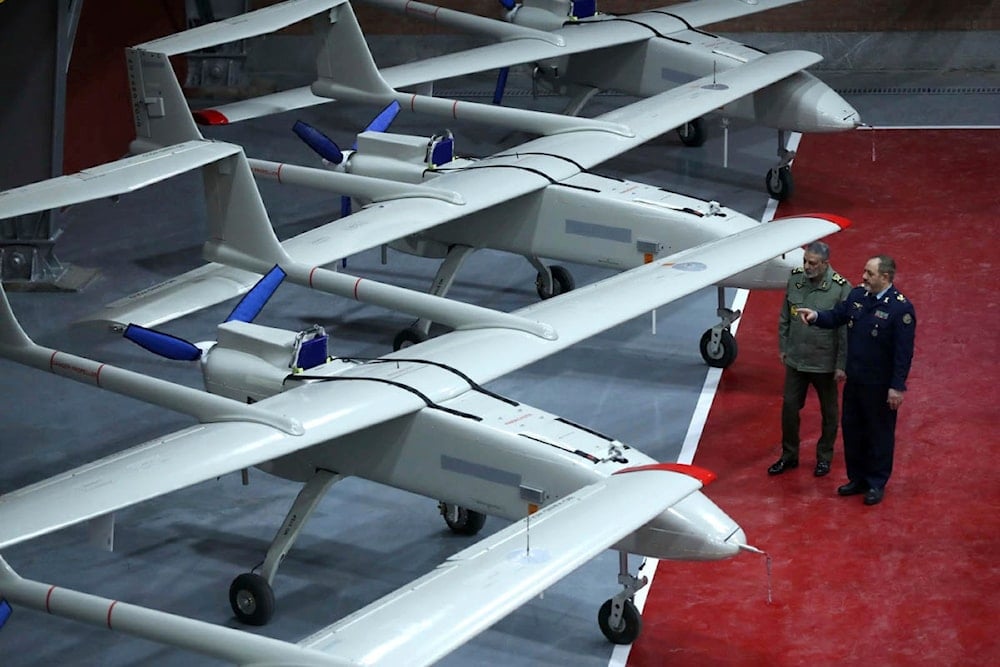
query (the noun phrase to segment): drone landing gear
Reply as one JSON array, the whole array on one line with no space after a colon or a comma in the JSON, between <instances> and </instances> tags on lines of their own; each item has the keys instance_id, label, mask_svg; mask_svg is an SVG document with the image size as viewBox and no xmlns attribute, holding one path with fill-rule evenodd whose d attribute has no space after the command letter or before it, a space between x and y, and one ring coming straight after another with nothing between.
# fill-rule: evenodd
<instances>
[{"instance_id":1,"label":"drone landing gear","mask_svg":"<svg viewBox=\"0 0 1000 667\"><path fill-rule=\"evenodd\" d=\"M598 613L598 623L602 632L611 643L618 644L630 644L637 639L642 629L642 617L634 602L635 593L647 584L649 579L644 576L635 578L628 570L628 553L619 551L619 569L618 582L622 585L623 590L603 604Z\"/></svg>"},{"instance_id":2,"label":"drone landing gear","mask_svg":"<svg viewBox=\"0 0 1000 667\"><path fill-rule=\"evenodd\" d=\"M536 289L540 299L545 300L569 292L575 288L575 282L569 270L562 266L558 265L547 266L534 256L527 256L528 260L537 271L536 282Z\"/></svg>"},{"instance_id":3,"label":"drone landing gear","mask_svg":"<svg viewBox=\"0 0 1000 667\"><path fill-rule=\"evenodd\" d=\"M725 304L725 295L723 287L718 287L718 306L717 313L720 318L720 322L704 333L701 338L699 347L703 359L709 366L719 368L726 368L734 362L737 356L738 350L736 341L730 330L732 323L741 316L741 311L729 309Z\"/></svg>"},{"instance_id":4,"label":"drone landing gear","mask_svg":"<svg viewBox=\"0 0 1000 667\"><path fill-rule=\"evenodd\" d=\"M453 245L449 249L436 274L429 293L436 296L445 296L454 282L454 278L466 259L475 249L471 246L459 245ZM409 327L399 332L393 340L393 350L397 351L406 347L418 344L428 339L432 321L421 317Z\"/></svg>"},{"instance_id":5,"label":"drone landing gear","mask_svg":"<svg viewBox=\"0 0 1000 667\"><path fill-rule=\"evenodd\" d=\"M768 171L765 180L766 189L770 196L778 201L784 201L791 197L794 189L794 183L790 169L790 165L796 153L786 148L786 134L785 130L778 130L778 151L779 163Z\"/></svg>"},{"instance_id":6,"label":"drone landing gear","mask_svg":"<svg viewBox=\"0 0 1000 667\"><path fill-rule=\"evenodd\" d=\"M486 522L486 515L457 505L442 502L439 502L439 509L443 518L451 531L457 534L470 536L478 534Z\"/></svg>"},{"instance_id":7,"label":"drone landing gear","mask_svg":"<svg viewBox=\"0 0 1000 667\"><path fill-rule=\"evenodd\" d=\"M698 117L676 129L679 138L684 145L688 147L698 147L703 145L707 139L707 135L703 118Z\"/></svg>"},{"instance_id":8,"label":"drone landing gear","mask_svg":"<svg viewBox=\"0 0 1000 667\"><path fill-rule=\"evenodd\" d=\"M232 582L229 593L230 604L237 619L245 624L261 626L267 624L273 615L275 608L275 600L272 586L274 577L280 564L291 548L305 524L330 486L343 477L327 470L317 470L313 477L302 488L271 543L259 574L253 571L240 574Z\"/></svg>"}]
</instances>

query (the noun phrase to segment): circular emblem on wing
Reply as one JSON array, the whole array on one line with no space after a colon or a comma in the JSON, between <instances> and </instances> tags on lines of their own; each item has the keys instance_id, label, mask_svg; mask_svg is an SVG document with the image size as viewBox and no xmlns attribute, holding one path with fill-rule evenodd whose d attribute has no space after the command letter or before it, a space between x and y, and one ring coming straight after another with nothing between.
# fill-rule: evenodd
<instances>
[{"instance_id":1,"label":"circular emblem on wing","mask_svg":"<svg viewBox=\"0 0 1000 667\"><path fill-rule=\"evenodd\" d=\"M683 262L675 264L671 267L677 270L691 272L703 271L708 267L703 263L694 261L696 262Z\"/></svg>"}]
</instances>

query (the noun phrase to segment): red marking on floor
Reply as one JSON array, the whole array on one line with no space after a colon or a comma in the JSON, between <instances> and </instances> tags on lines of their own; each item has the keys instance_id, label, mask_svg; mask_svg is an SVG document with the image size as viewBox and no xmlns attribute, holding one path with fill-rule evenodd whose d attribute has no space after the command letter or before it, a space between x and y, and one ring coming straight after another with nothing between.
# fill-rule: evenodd
<instances>
[{"instance_id":1,"label":"red marking on floor","mask_svg":"<svg viewBox=\"0 0 1000 667\"><path fill-rule=\"evenodd\" d=\"M630 667L708 665L1000 665L1000 639L995 626L1000 614L1000 467L996 462L997 381L995 377L1000 305L994 274L1000 206L1000 170L996 165L1000 132L967 130L875 131L878 162L871 163L872 132L804 136L793 169L797 190L792 203L779 207L783 217L811 210L831 211L852 219L854 226L830 238L833 266L856 284L868 256L887 252L898 260L897 286L915 305L918 318L916 352L897 431L896 465L882 504L866 508L859 496L839 498L834 489L846 480L839 437L831 475L817 479L812 475L819 424L815 395L810 392L803 418L800 468L769 478L765 468L779 458L782 373L775 341L780 292L751 293L739 329L740 359L724 373L694 462L720 475L707 493L743 526L750 542L773 556L773 601L768 605L765 559L748 554L716 563L661 563L644 612L645 629L629 656Z\"/></svg>"}]
</instances>

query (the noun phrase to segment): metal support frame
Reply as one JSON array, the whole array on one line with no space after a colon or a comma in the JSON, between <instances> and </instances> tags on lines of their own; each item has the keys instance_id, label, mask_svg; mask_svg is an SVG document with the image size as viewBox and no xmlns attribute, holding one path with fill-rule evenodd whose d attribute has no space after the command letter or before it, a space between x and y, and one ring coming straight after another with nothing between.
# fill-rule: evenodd
<instances>
[{"instance_id":1,"label":"metal support frame","mask_svg":"<svg viewBox=\"0 0 1000 667\"><path fill-rule=\"evenodd\" d=\"M0 277L9 291L70 291L81 289L96 275L97 271L64 265L55 255L55 244L62 232L57 227L59 219L57 210L49 210L0 220ZM50 149L45 177L52 178L62 175L67 73L84 0L71 0L66 3L58 3L55 12L54 64L51 73L52 97L52 120L50 128Z\"/></svg>"}]
</instances>

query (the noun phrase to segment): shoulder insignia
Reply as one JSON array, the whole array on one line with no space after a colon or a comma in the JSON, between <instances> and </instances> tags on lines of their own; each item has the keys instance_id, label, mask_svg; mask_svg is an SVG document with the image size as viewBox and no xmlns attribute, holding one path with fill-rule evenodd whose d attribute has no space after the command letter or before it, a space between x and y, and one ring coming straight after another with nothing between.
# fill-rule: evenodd
<instances>
[{"instance_id":1,"label":"shoulder insignia","mask_svg":"<svg viewBox=\"0 0 1000 667\"><path fill-rule=\"evenodd\" d=\"M849 282L838 273L834 273L832 276L832 280L837 283L843 285Z\"/></svg>"},{"instance_id":2,"label":"shoulder insignia","mask_svg":"<svg viewBox=\"0 0 1000 667\"><path fill-rule=\"evenodd\" d=\"M896 297L897 301L905 303L907 300L904 295L900 294L902 293L897 293Z\"/></svg>"},{"instance_id":3,"label":"shoulder insignia","mask_svg":"<svg viewBox=\"0 0 1000 667\"><path fill-rule=\"evenodd\" d=\"M907 325L911 324L913 320L912 321L912 317L909 313L905 313L902 318L902 322Z\"/></svg>"},{"instance_id":4,"label":"shoulder insignia","mask_svg":"<svg viewBox=\"0 0 1000 667\"><path fill-rule=\"evenodd\" d=\"M795 268L791 270L791 273L794 274L803 273L804 269L800 266Z\"/></svg>"}]
</instances>

